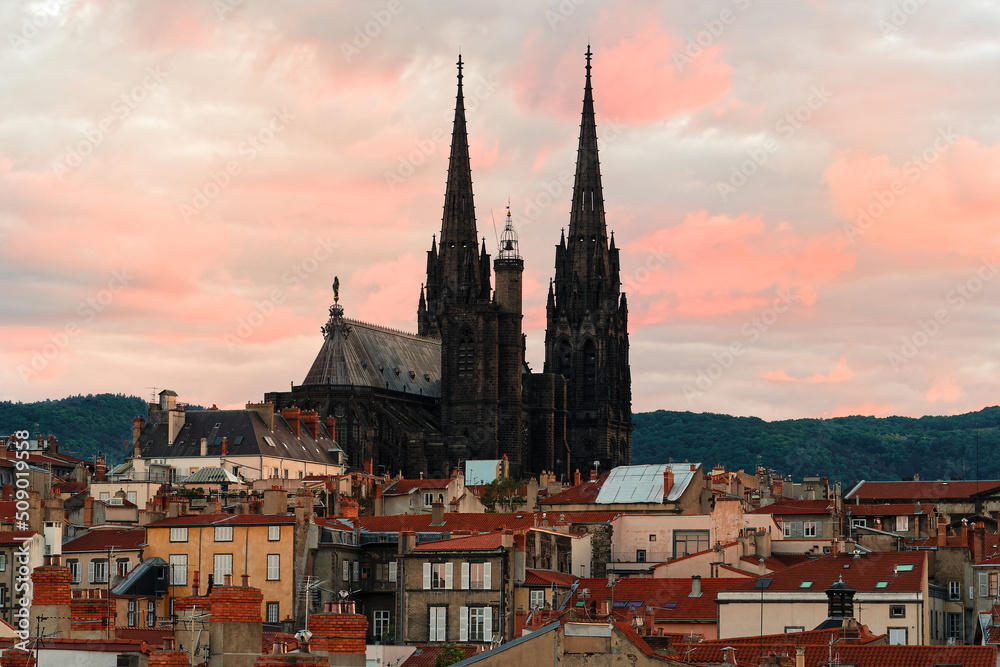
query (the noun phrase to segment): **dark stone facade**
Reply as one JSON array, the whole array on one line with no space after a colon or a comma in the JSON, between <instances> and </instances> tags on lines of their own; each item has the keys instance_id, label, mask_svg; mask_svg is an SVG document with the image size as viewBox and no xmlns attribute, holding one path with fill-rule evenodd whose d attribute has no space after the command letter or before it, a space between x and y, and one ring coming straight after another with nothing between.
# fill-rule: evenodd
<instances>
[{"instance_id":1,"label":"dark stone facade","mask_svg":"<svg viewBox=\"0 0 1000 667\"><path fill-rule=\"evenodd\" d=\"M574 469L587 470L598 460L602 470L631 462L631 407L626 300L620 289L618 251L606 231L588 50L583 118L569 234L556 247L556 272L548 296L545 368L533 374L524 361L525 340L522 331L522 260L509 214L494 264L476 227L460 60L454 126L440 238L435 235L427 255L427 278L419 293L416 336L343 318L344 309L335 302L324 330L325 344L302 385L264 396L278 407L295 406L336 417L336 440L354 467L371 458L377 470L442 477L467 460L507 458L514 477L550 470L568 477Z\"/></svg>"}]
</instances>

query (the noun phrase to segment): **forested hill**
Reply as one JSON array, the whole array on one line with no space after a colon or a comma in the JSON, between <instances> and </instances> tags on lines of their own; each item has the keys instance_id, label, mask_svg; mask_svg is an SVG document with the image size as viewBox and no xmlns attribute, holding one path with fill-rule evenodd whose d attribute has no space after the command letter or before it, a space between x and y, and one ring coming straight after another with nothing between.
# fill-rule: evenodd
<instances>
[{"instance_id":1,"label":"forested hill","mask_svg":"<svg viewBox=\"0 0 1000 667\"><path fill-rule=\"evenodd\" d=\"M979 479L1000 479L1000 431L1000 407L993 406L978 412L952 416L915 418L897 417L878 418L857 416L827 419L804 419L768 422L757 418L705 413L661 411L634 414L633 450L632 459L634 464L688 461L704 463L706 470L719 463L729 470L743 468L749 472L759 464L799 479L802 475L817 474L846 482L861 480L897 480L918 473L922 479L977 478L977 437Z\"/></svg>"},{"instance_id":2,"label":"forested hill","mask_svg":"<svg viewBox=\"0 0 1000 667\"><path fill-rule=\"evenodd\" d=\"M0 434L7 436L19 430L28 430L33 435L53 435L59 440L60 452L90 461L99 452L104 452L111 463L121 462L126 457L125 442L132 439L132 421L135 416L147 417L147 402L141 398L116 394L99 394L27 403L0 402Z\"/></svg>"}]
</instances>

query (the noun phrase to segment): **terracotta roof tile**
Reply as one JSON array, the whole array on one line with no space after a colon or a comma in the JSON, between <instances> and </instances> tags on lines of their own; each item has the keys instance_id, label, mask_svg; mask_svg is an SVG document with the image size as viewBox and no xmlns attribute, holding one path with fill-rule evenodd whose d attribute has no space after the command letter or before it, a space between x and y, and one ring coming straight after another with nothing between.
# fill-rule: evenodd
<instances>
[{"instance_id":1,"label":"terracotta roof tile","mask_svg":"<svg viewBox=\"0 0 1000 667\"><path fill-rule=\"evenodd\" d=\"M418 646L412 655L404 661L400 667L434 667L437 656L443 650L444 646ZM474 646L458 646L459 650L463 651L466 658L472 657L478 653L478 648Z\"/></svg>"},{"instance_id":2,"label":"terracotta roof tile","mask_svg":"<svg viewBox=\"0 0 1000 667\"><path fill-rule=\"evenodd\" d=\"M501 548L503 534L494 532L485 534L426 542L414 546L414 551L449 551L482 550L492 550Z\"/></svg>"},{"instance_id":3,"label":"terracotta roof tile","mask_svg":"<svg viewBox=\"0 0 1000 667\"><path fill-rule=\"evenodd\" d=\"M0 531L0 545L4 546L19 545L24 540L18 538L29 538L39 533L36 531Z\"/></svg>"},{"instance_id":4,"label":"terracotta roof tile","mask_svg":"<svg viewBox=\"0 0 1000 667\"><path fill-rule=\"evenodd\" d=\"M90 531L63 544L62 549L63 553L72 553L102 551L112 546L121 551L130 551L139 550L145 543L146 533L144 529L114 528L98 528Z\"/></svg>"},{"instance_id":5,"label":"terracotta roof tile","mask_svg":"<svg viewBox=\"0 0 1000 667\"><path fill-rule=\"evenodd\" d=\"M157 528L175 526L195 526L216 524L225 525L260 525L291 524L295 523L295 517L287 515L224 514L206 514L202 515L189 515L164 519L150 524L146 527Z\"/></svg>"},{"instance_id":6,"label":"terracotta roof tile","mask_svg":"<svg viewBox=\"0 0 1000 667\"><path fill-rule=\"evenodd\" d=\"M845 496L845 500L877 501L904 500L934 500L948 498L968 498L974 494L983 492L1000 487L1000 480L982 480L922 481L863 481Z\"/></svg>"},{"instance_id":7,"label":"terracotta roof tile","mask_svg":"<svg viewBox=\"0 0 1000 667\"><path fill-rule=\"evenodd\" d=\"M814 582L808 590L812 592L824 591L840 579L859 592L869 593L878 592L922 591L926 551L906 551L901 552L878 552L866 554L858 558L851 555L829 555L818 557L767 575L771 580L768 591L802 592L800 584L806 580ZM755 590L755 578L745 582L740 581L730 587L731 591ZM897 565L913 565L912 570L904 571L895 570ZM886 582L885 586L877 586L880 582Z\"/></svg>"},{"instance_id":8,"label":"terracotta roof tile","mask_svg":"<svg viewBox=\"0 0 1000 667\"><path fill-rule=\"evenodd\" d=\"M548 570L526 569L524 584L526 586L549 586L554 582L559 586L570 586L578 580L578 578L570 574Z\"/></svg>"},{"instance_id":9,"label":"terracotta roof tile","mask_svg":"<svg viewBox=\"0 0 1000 667\"><path fill-rule=\"evenodd\" d=\"M630 607L640 611L647 606L653 606L655 619L660 622L681 621L690 619L715 622L717 617L716 596L719 591L734 586L739 580L728 578L705 578L701 580L702 594L698 597L691 597L692 583L691 578L668 578L664 579L620 579L614 588L615 611L620 612ZM602 602L612 594L606 578L587 578L580 580L569 604L570 609L577 606L577 602L597 601ZM583 590L588 591L585 599Z\"/></svg>"},{"instance_id":10,"label":"terracotta roof tile","mask_svg":"<svg viewBox=\"0 0 1000 667\"><path fill-rule=\"evenodd\" d=\"M544 499L539 500L537 504L547 506L565 504L580 504L595 503L602 486L610 473L605 473L598 477L596 481L587 481Z\"/></svg>"},{"instance_id":11,"label":"terracotta roof tile","mask_svg":"<svg viewBox=\"0 0 1000 667\"><path fill-rule=\"evenodd\" d=\"M895 503L891 504L844 504L844 511L854 516L892 516L922 514L930 514L935 511L936 505L929 503Z\"/></svg>"}]
</instances>

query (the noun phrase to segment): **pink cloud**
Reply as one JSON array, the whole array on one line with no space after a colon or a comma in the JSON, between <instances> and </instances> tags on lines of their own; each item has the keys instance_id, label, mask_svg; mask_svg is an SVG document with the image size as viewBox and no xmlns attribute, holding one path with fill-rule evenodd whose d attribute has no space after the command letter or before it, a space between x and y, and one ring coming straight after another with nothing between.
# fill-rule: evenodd
<instances>
[{"instance_id":1,"label":"pink cloud","mask_svg":"<svg viewBox=\"0 0 1000 667\"><path fill-rule=\"evenodd\" d=\"M646 12L641 18L631 14L627 19L614 11L604 11L599 19L600 35L593 45L593 84L596 98L600 99L598 115L621 122L642 124L663 120L680 112L706 107L722 99L729 90L732 67L721 59L723 49L718 43L710 46L688 60L680 59L684 52L685 38L672 33L653 11ZM562 47L533 35L522 46L521 57L504 78L514 81L516 102L528 108L556 114L565 119L579 118L584 59L578 54L566 54L553 50ZM636 33L636 24L645 26Z\"/></svg>"},{"instance_id":2,"label":"pink cloud","mask_svg":"<svg viewBox=\"0 0 1000 667\"><path fill-rule=\"evenodd\" d=\"M783 382L806 383L812 384L817 383L837 383L846 381L853 377L853 372L847 368L847 357L842 357L837 364L829 373L825 375L819 372L815 372L812 376L806 377L792 377L783 369L761 373L760 375L763 379Z\"/></svg>"},{"instance_id":3,"label":"pink cloud","mask_svg":"<svg viewBox=\"0 0 1000 667\"><path fill-rule=\"evenodd\" d=\"M815 301L818 291L854 265L854 256L847 251L847 240L834 233L805 238L791 230L769 228L761 217L741 216L711 216L703 210L688 215L681 224L656 231L627 244L622 262L624 289L648 304L648 310L637 314L637 324L649 324L678 316L709 317L770 306L780 289L807 307ZM633 309L637 302L630 298Z\"/></svg>"},{"instance_id":4,"label":"pink cloud","mask_svg":"<svg viewBox=\"0 0 1000 667\"><path fill-rule=\"evenodd\" d=\"M950 144L943 129L936 136L928 137L925 148L895 165L886 155L872 155L856 151L841 151L827 168L824 177L830 188L837 211L844 221L844 237L860 243L872 243L888 247L960 253L980 257L986 248L996 247L1000 239L1000 229L995 222L1000 206L1000 193L995 186L1000 177L1000 146L984 146L964 135Z\"/></svg>"},{"instance_id":5,"label":"pink cloud","mask_svg":"<svg viewBox=\"0 0 1000 667\"><path fill-rule=\"evenodd\" d=\"M930 388L927 393L926 397L929 402L936 402L940 401L949 402L954 402L960 400L963 394L962 389L950 378L942 378L936 382Z\"/></svg>"}]
</instances>

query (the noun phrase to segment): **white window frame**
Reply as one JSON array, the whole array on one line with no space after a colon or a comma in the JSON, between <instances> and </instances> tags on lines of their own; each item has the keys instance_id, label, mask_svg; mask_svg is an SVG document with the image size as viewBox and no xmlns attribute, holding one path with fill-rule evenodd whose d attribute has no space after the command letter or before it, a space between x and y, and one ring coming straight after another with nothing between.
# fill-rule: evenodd
<instances>
[{"instance_id":1,"label":"white window frame","mask_svg":"<svg viewBox=\"0 0 1000 667\"><path fill-rule=\"evenodd\" d=\"M529 609L540 609L544 607L546 594L545 589L533 589L529 591Z\"/></svg>"},{"instance_id":2,"label":"white window frame","mask_svg":"<svg viewBox=\"0 0 1000 667\"><path fill-rule=\"evenodd\" d=\"M71 559L67 561L67 565L70 569L71 573L71 584L77 584L81 583L82 577L82 570L80 561L77 559Z\"/></svg>"},{"instance_id":3,"label":"white window frame","mask_svg":"<svg viewBox=\"0 0 1000 667\"><path fill-rule=\"evenodd\" d=\"M169 527L169 542L188 542L188 527Z\"/></svg>"},{"instance_id":4,"label":"white window frame","mask_svg":"<svg viewBox=\"0 0 1000 667\"><path fill-rule=\"evenodd\" d=\"M169 570L169 585L187 585L187 554L171 554L168 556Z\"/></svg>"},{"instance_id":5,"label":"white window frame","mask_svg":"<svg viewBox=\"0 0 1000 667\"><path fill-rule=\"evenodd\" d=\"M814 521L803 521L803 537L817 537L817 528L818 524Z\"/></svg>"},{"instance_id":6,"label":"white window frame","mask_svg":"<svg viewBox=\"0 0 1000 667\"><path fill-rule=\"evenodd\" d=\"M281 525L269 525L268 528L268 541L280 541L281 535Z\"/></svg>"},{"instance_id":7,"label":"white window frame","mask_svg":"<svg viewBox=\"0 0 1000 667\"><path fill-rule=\"evenodd\" d=\"M156 616L155 601L151 599L147 601L147 627L154 628L156 627Z\"/></svg>"},{"instance_id":8,"label":"white window frame","mask_svg":"<svg viewBox=\"0 0 1000 667\"><path fill-rule=\"evenodd\" d=\"M129 627L136 627L137 623L137 601L133 599L128 600L127 619L127 623Z\"/></svg>"},{"instance_id":9,"label":"white window frame","mask_svg":"<svg viewBox=\"0 0 1000 667\"><path fill-rule=\"evenodd\" d=\"M459 642L491 643L492 639L492 608L488 606L460 607Z\"/></svg>"},{"instance_id":10,"label":"white window frame","mask_svg":"<svg viewBox=\"0 0 1000 667\"><path fill-rule=\"evenodd\" d=\"M398 566L396 561L392 561L387 565L389 565L388 572L388 580L391 582L397 582L397 568Z\"/></svg>"},{"instance_id":11,"label":"white window frame","mask_svg":"<svg viewBox=\"0 0 1000 667\"><path fill-rule=\"evenodd\" d=\"M377 641L381 640L382 636L388 634L390 625L390 611L386 609L378 609L373 611L373 635Z\"/></svg>"},{"instance_id":12,"label":"white window frame","mask_svg":"<svg viewBox=\"0 0 1000 667\"><path fill-rule=\"evenodd\" d=\"M805 629L804 626L785 626L784 631L785 634L804 632Z\"/></svg>"},{"instance_id":13,"label":"white window frame","mask_svg":"<svg viewBox=\"0 0 1000 667\"><path fill-rule=\"evenodd\" d=\"M280 554L268 554L266 559L267 565L266 581L276 581L280 580Z\"/></svg>"},{"instance_id":14,"label":"white window frame","mask_svg":"<svg viewBox=\"0 0 1000 667\"><path fill-rule=\"evenodd\" d=\"M479 561L477 562L465 562L461 563L461 588L464 590L488 590L492 589L491 563Z\"/></svg>"},{"instance_id":15,"label":"white window frame","mask_svg":"<svg viewBox=\"0 0 1000 667\"><path fill-rule=\"evenodd\" d=\"M792 537L792 523L789 521L783 521L782 523L783 537L788 538Z\"/></svg>"},{"instance_id":16,"label":"white window frame","mask_svg":"<svg viewBox=\"0 0 1000 667\"><path fill-rule=\"evenodd\" d=\"M909 532L909 516L905 515L895 516L895 532Z\"/></svg>"},{"instance_id":17,"label":"white window frame","mask_svg":"<svg viewBox=\"0 0 1000 667\"><path fill-rule=\"evenodd\" d=\"M135 504L137 503L137 492L135 491L128 491L127 494L127 499L130 503Z\"/></svg>"},{"instance_id":18,"label":"white window frame","mask_svg":"<svg viewBox=\"0 0 1000 667\"><path fill-rule=\"evenodd\" d=\"M436 642L442 642L446 641L447 612L447 607L441 606L429 606L429 641Z\"/></svg>"},{"instance_id":19,"label":"white window frame","mask_svg":"<svg viewBox=\"0 0 1000 667\"><path fill-rule=\"evenodd\" d=\"M453 590L453 562L439 563L424 562L424 590Z\"/></svg>"},{"instance_id":20,"label":"white window frame","mask_svg":"<svg viewBox=\"0 0 1000 667\"><path fill-rule=\"evenodd\" d=\"M962 589L961 581L955 580L950 580L949 583L949 600L961 600L961 587Z\"/></svg>"},{"instance_id":21,"label":"white window frame","mask_svg":"<svg viewBox=\"0 0 1000 667\"><path fill-rule=\"evenodd\" d=\"M889 645L904 645L908 644L908 628L904 627L887 627L888 641Z\"/></svg>"},{"instance_id":22,"label":"white window frame","mask_svg":"<svg viewBox=\"0 0 1000 667\"><path fill-rule=\"evenodd\" d=\"M214 542L233 542L233 526L229 525L224 526L214 526Z\"/></svg>"},{"instance_id":23,"label":"white window frame","mask_svg":"<svg viewBox=\"0 0 1000 667\"><path fill-rule=\"evenodd\" d=\"M851 522L852 528L866 527L866 518L852 518Z\"/></svg>"},{"instance_id":24,"label":"white window frame","mask_svg":"<svg viewBox=\"0 0 1000 667\"><path fill-rule=\"evenodd\" d=\"M434 494L433 492L425 492L423 495L423 507L432 507L433 504Z\"/></svg>"},{"instance_id":25,"label":"white window frame","mask_svg":"<svg viewBox=\"0 0 1000 667\"><path fill-rule=\"evenodd\" d=\"M108 564L107 559L92 559L89 564L88 573L89 584L104 584L108 582Z\"/></svg>"},{"instance_id":26,"label":"white window frame","mask_svg":"<svg viewBox=\"0 0 1000 667\"><path fill-rule=\"evenodd\" d=\"M276 601L267 601L265 608L265 623L272 624L280 623L280 603ZM272 609L273 611L273 617L272 614Z\"/></svg>"}]
</instances>

